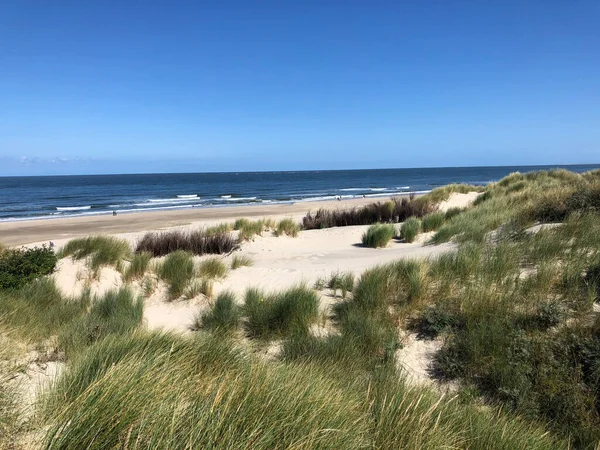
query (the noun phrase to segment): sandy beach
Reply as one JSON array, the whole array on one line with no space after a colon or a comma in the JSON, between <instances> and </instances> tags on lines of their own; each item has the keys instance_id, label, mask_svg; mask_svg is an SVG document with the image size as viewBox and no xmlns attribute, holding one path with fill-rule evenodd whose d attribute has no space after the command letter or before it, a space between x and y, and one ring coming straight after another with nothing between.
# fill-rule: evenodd
<instances>
[{"instance_id":1,"label":"sandy beach","mask_svg":"<svg viewBox=\"0 0 600 450\"><path fill-rule=\"evenodd\" d=\"M242 217L253 219L268 217L276 219L283 217L293 217L299 220L309 211L315 211L320 208L333 209L345 209L372 203L376 201L388 201L388 197L380 198L361 198L331 201L300 202L289 204L268 204L207 208L197 208L129 213L117 215L102 215L7 222L0 223L0 241L5 245L13 246L59 240L96 234L118 234L190 225L211 225L217 222L232 220Z\"/></svg>"}]
</instances>

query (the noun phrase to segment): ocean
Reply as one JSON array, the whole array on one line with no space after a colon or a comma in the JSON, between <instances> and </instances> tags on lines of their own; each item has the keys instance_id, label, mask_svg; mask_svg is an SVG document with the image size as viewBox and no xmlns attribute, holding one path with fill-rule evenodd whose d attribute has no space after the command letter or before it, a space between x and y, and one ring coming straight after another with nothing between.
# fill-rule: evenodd
<instances>
[{"instance_id":1,"label":"ocean","mask_svg":"<svg viewBox=\"0 0 600 450\"><path fill-rule=\"evenodd\" d=\"M411 193L423 193L450 183L465 183L481 185L496 181L513 172L525 172L562 167L572 171L581 172L599 168L598 165L428 168L279 172L247 172L107 175L14 177L0 177L0 221L8 221L88 215L136 212L142 211L216 207L238 205L297 202L359 197L380 197Z\"/></svg>"}]
</instances>

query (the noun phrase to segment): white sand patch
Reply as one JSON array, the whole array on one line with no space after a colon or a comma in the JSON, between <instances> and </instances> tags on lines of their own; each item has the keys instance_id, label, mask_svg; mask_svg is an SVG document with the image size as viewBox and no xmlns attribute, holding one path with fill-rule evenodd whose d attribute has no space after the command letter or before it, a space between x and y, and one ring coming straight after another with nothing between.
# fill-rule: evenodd
<instances>
[{"instance_id":1,"label":"white sand patch","mask_svg":"<svg viewBox=\"0 0 600 450\"><path fill-rule=\"evenodd\" d=\"M256 287L269 291L284 289L303 282L311 287L320 277L328 277L335 271L345 272L349 271L358 276L366 269L403 258L423 258L439 254L455 248L454 244L449 243L436 246L423 246L420 241L409 244L392 240L387 248L378 249L366 248L361 245L361 237L369 226L350 226L346 227L301 231L297 238L264 236L243 244L237 254L250 256L254 262L253 266L240 268L229 273L226 279L215 288L216 292L227 288L238 294L242 294L249 287Z\"/></svg>"},{"instance_id":2,"label":"white sand patch","mask_svg":"<svg viewBox=\"0 0 600 450\"><path fill-rule=\"evenodd\" d=\"M441 202L438 207L438 211L445 212L449 209L454 208L466 208L472 205L473 203L482 193L474 192L464 193L452 193L447 200Z\"/></svg>"},{"instance_id":3,"label":"white sand patch","mask_svg":"<svg viewBox=\"0 0 600 450\"><path fill-rule=\"evenodd\" d=\"M415 384L420 384L433 385L435 382L430 375L430 370L435 354L439 351L442 346L442 340L427 340L417 339L417 335L413 333L408 333L402 338L403 348L396 351L397 364L406 376L408 381Z\"/></svg>"},{"instance_id":4,"label":"white sand patch","mask_svg":"<svg viewBox=\"0 0 600 450\"><path fill-rule=\"evenodd\" d=\"M111 290L119 289L123 284L121 273L111 267L104 267L99 270L98 276L94 278L91 272L86 265L85 260L75 260L69 257L60 260L57 265L55 272L53 276L57 286L62 293L67 296L76 297L80 296L86 287L90 288L92 296L102 296L106 293Z\"/></svg>"}]
</instances>

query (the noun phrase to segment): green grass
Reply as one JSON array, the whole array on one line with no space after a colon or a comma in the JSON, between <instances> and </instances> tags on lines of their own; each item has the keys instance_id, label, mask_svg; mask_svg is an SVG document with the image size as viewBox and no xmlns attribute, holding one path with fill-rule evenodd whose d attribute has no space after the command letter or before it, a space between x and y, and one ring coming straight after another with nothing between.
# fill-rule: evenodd
<instances>
[{"instance_id":1,"label":"green grass","mask_svg":"<svg viewBox=\"0 0 600 450\"><path fill-rule=\"evenodd\" d=\"M84 238L79 238L71 240L63 247L59 250L58 257L61 258L71 256L75 259L81 259L88 258L88 265L96 276L100 268L104 266L118 266L120 262L131 257L131 249L127 241L110 236L91 236Z\"/></svg>"},{"instance_id":2,"label":"green grass","mask_svg":"<svg viewBox=\"0 0 600 450\"><path fill-rule=\"evenodd\" d=\"M89 346L111 334L124 334L136 328L140 325L143 315L143 302L141 298L136 299L130 290L125 287L117 291L110 291L100 298L94 298L90 311L69 323L61 332L59 336L59 347L65 352L68 357L83 350Z\"/></svg>"},{"instance_id":3,"label":"green grass","mask_svg":"<svg viewBox=\"0 0 600 450\"><path fill-rule=\"evenodd\" d=\"M268 366L243 360L229 349L223 342L201 338L189 339L148 335L137 335L125 340L109 339L94 348L87 357L80 359L58 384L55 396L48 401L45 414L50 425L44 445L49 448L68 448L74 445L85 448L120 448L133 446L137 448L246 448L250 445L255 449L288 448L361 448L368 446L369 418L358 393L344 391L308 367ZM99 367L92 372L88 367Z\"/></svg>"},{"instance_id":4,"label":"green grass","mask_svg":"<svg viewBox=\"0 0 600 450\"><path fill-rule=\"evenodd\" d=\"M440 228L443 224L446 218L446 214L441 212L432 213L427 215L423 217L422 222L422 228L423 232L435 231Z\"/></svg>"},{"instance_id":5,"label":"green grass","mask_svg":"<svg viewBox=\"0 0 600 450\"><path fill-rule=\"evenodd\" d=\"M41 247L14 249L8 249L0 248L0 290L15 289L22 287L31 281L42 276L51 274L54 270L58 259L50 247L43 246Z\"/></svg>"},{"instance_id":6,"label":"green grass","mask_svg":"<svg viewBox=\"0 0 600 450\"><path fill-rule=\"evenodd\" d=\"M175 251L167 256L158 267L157 271L159 278L166 282L168 286L168 291L169 299L175 299L180 297L192 279L195 275L195 269L192 254L184 251Z\"/></svg>"},{"instance_id":7,"label":"green grass","mask_svg":"<svg viewBox=\"0 0 600 450\"><path fill-rule=\"evenodd\" d=\"M244 241L251 240L254 236L258 235L262 235L265 228L265 223L263 220L253 221L243 218L236 220L234 224L234 230L239 230L239 240Z\"/></svg>"},{"instance_id":8,"label":"green grass","mask_svg":"<svg viewBox=\"0 0 600 450\"><path fill-rule=\"evenodd\" d=\"M240 322L240 313L239 308L235 302L235 295L230 292L226 291L219 294L216 299L214 304L211 309L200 314L195 317L194 322L193 329L203 329L221 332L229 332L237 329Z\"/></svg>"},{"instance_id":9,"label":"green grass","mask_svg":"<svg viewBox=\"0 0 600 450\"><path fill-rule=\"evenodd\" d=\"M276 236L286 235L290 237L297 237L300 231L300 225L290 218L286 218L281 220L277 225L277 226L273 233Z\"/></svg>"},{"instance_id":10,"label":"green grass","mask_svg":"<svg viewBox=\"0 0 600 450\"><path fill-rule=\"evenodd\" d=\"M198 267L198 273L201 277L206 278L214 279L215 278L222 278L226 277L228 270L227 266L223 262L220 258L216 257L212 257L205 260L200 263Z\"/></svg>"},{"instance_id":11,"label":"green grass","mask_svg":"<svg viewBox=\"0 0 600 450\"><path fill-rule=\"evenodd\" d=\"M400 238L404 240L405 242L410 243L414 241L416 237L419 233L421 228L421 221L415 217L411 217L406 220L401 226L400 231Z\"/></svg>"},{"instance_id":12,"label":"green grass","mask_svg":"<svg viewBox=\"0 0 600 450\"><path fill-rule=\"evenodd\" d=\"M34 343L43 341L59 333L61 329L86 311L90 301L89 295L85 292L80 298L68 298L59 291L53 279L49 278L42 278L33 281L18 290L9 292L0 292L0 316L5 324L13 328L16 336L25 341Z\"/></svg>"},{"instance_id":13,"label":"green grass","mask_svg":"<svg viewBox=\"0 0 600 450\"><path fill-rule=\"evenodd\" d=\"M389 224L376 224L370 226L367 231L363 234L362 238L362 242L364 246L374 248L378 248L387 246L390 240L394 237L395 231L393 225Z\"/></svg>"},{"instance_id":14,"label":"green grass","mask_svg":"<svg viewBox=\"0 0 600 450\"><path fill-rule=\"evenodd\" d=\"M133 255L129 265L124 272L123 278L127 282L129 281L143 278L149 266L152 254L148 252L141 252Z\"/></svg>"},{"instance_id":15,"label":"green grass","mask_svg":"<svg viewBox=\"0 0 600 450\"><path fill-rule=\"evenodd\" d=\"M338 271L331 274L329 279L319 279L315 284L315 289L322 290L323 288L327 288L331 289L334 296L336 297L339 289L342 298L345 299L348 293L354 289L355 279L353 272L348 272L342 273Z\"/></svg>"},{"instance_id":16,"label":"green grass","mask_svg":"<svg viewBox=\"0 0 600 450\"><path fill-rule=\"evenodd\" d=\"M253 265L253 261L252 258L246 255L234 255L231 262L231 266L230 266L232 270L235 270L241 267L248 267Z\"/></svg>"},{"instance_id":17,"label":"green grass","mask_svg":"<svg viewBox=\"0 0 600 450\"><path fill-rule=\"evenodd\" d=\"M220 223L220 224L213 226L209 227L204 231L208 235L213 235L218 234L227 233L233 230L234 229L234 225L230 223Z\"/></svg>"},{"instance_id":18,"label":"green grass","mask_svg":"<svg viewBox=\"0 0 600 450\"><path fill-rule=\"evenodd\" d=\"M245 328L248 335L253 338L268 339L292 333L306 333L311 324L315 322L318 316L318 309L319 301L315 292L307 287L300 285L282 292L268 295L256 289L249 289L246 293L243 308L243 314L245 318Z\"/></svg>"}]
</instances>

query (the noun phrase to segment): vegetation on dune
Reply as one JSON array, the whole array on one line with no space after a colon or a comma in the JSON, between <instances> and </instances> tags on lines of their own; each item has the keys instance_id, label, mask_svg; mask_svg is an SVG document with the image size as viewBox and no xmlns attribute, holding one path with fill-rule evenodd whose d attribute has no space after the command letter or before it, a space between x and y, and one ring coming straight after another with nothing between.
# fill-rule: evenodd
<instances>
[{"instance_id":1,"label":"vegetation on dune","mask_svg":"<svg viewBox=\"0 0 600 450\"><path fill-rule=\"evenodd\" d=\"M227 332L237 329L240 321L240 313L239 308L235 302L235 297L233 293L226 291L218 295L212 308L209 310L197 315L194 320L193 329L204 329L223 332Z\"/></svg>"},{"instance_id":2,"label":"vegetation on dune","mask_svg":"<svg viewBox=\"0 0 600 450\"><path fill-rule=\"evenodd\" d=\"M189 283L183 292L183 297L188 300L196 297L201 294L210 299L213 297L213 281L208 279L203 279L199 280L195 280Z\"/></svg>"},{"instance_id":3,"label":"vegetation on dune","mask_svg":"<svg viewBox=\"0 0 600 450\"><path fill-rule=\"evenodd\" d=\"M367 231L363 234L362 238L362 242L364 246L374 248L386 247L395 234L395 230L393 225L389 224L376 224L370 226Z\"/></svg>"},{"instance_id":4,"label":"vegetation on dune","mask_svg":"<svg viewBox=\"0 0 600 450\"><path fill-rule=\"evenodd\" d=\"M89 236L91 237L79 238L70 240L58 253L59 258L71 256L75 259L83 259L87 258L89 267L95 276L97 276L102 266L119 266L122 261L130 258L131 254L131 249L127 241L111 236Z\"/></svg>"},{"instance_id":5,"label":"vegetation on dune","mask_svg":"<svg viewBox=\"0 0 600 450\"><path fill-rule=\"evenodd\" d=\"M355 283L355 278L353 272L347 272L343 273L335 272L330 275L329 279L325 279L321 278L316 281L315 288L321 290L325 288L331 289L334 296L336 296L339 289L342 298L345 299L348 293L353 291Z\"/></svg>"},{"instance_id":6,"label":"vegetation on dune","mask_svg":"<svg viewBox=\"0 0 600 450\"><path fill-rule=\"evenodd\" d=\"M258 235L262 236L262 234L266 228L265 221L262 220L252 221L243 218L241 219L237 219L234 224L234 230L239 230L239 241L246 241L251 240L254 236Z\"/></svg>"},{"instance_id":7,"label":"vegetation on dune","mask_svg":"<svg viewBox=\"0 0 600 450\"><path fill-rule=\"evenodd\" d=\"M362 225L369 225L377 223L395 223L404 221L407 218L413 216L421 217L433 211L435 205L429 201L427 197L422 197L416 198L412 197L408 197L396 198L387 202L379 202L348 210L329 210L319 209L314 215L309 212L303 219L302 225L304 229L317 229L343 226Z\"/></svg>"},{"instance_id":8,"label":"vegetation on dune","mask_svg":"<svg viewBox=\"0 0 600 450\"><path fill-rule=\"evenodd\" d=\"M318 318L318 297L314 291L301 285L276 294L266 294L256 289L249 289L246 293L243 308L243 313L245 317L245 330L250 337L255 338L267 339L293 333L306 333L311 324Z\"/></svg>"},{"instance_id":9,"label":"vegetation on dune","mask_svg":"<svg viewBox=\"0 0 600 450\"><path fill-rule=\"evenodd\" d=\"M0 248L0 290L5 289L16 289L41 276L47 275L53 272L57 262L57 258L52 248L44 246L40 247L16 249L6 249Z\"/></svg>"},{"instance_id":10,"label":"vegetation on dune","mask_svg":"<svg viewBox=\"0 0 600 450\"><path fill-rule=\"evenodd\" d=\"M441 212L434 212L436 213L431 213L423 217L422 222L422 228L423 232L434 231L441 227L446 219L446 214Z\"/></svg>"},{"instance_id":11,"label":"vegetation on dune","mask_svg":"<svg viewBox=\"0 0 600 450\"><path fill-rule=\"evenodd\" d=\"M5 326L10 327L14 335L27 342L41 342L59 333L62 328L86 311L90 302L89 293L84 292L82 296L77 298L67 298L60 292L52 278L41 278L31 282L19 289L8 291L0 291L0 317Z\"/></svg>"},{"instance_id":12,"label":"vegetation on dune","mask_svg":"<svg viewBox=\"0 0 600 450\"><path fill-rule=\"evenodd\" d=\"M129 281L143 278L148 268L153 255L149 252L143 251L133 255L129 265L125 270L123 275L124 281Z\"/></svg>"},{"instance_id":13,"label":"vegetation on dune","mask_svg":"<svg viewBox=\"0 0 600 450\"><path fill-rule=\"evenodd\" d=\"M208 254L223 254L228 253L234 250L238 247L239 243L230 232L219 231L209 232L205 230L199 230L190 232L186 232L179 230L174 230L163 232L154 232L146 233L138 243L136 248L136 252L149 252L155 257L165 256L176 251L185 251L200 256Z\"/></svg>"},{"instance_id":14,"label":"vegetation on dune","mask_svg":"<svg viewBox=\"0 0 600 450\"><path fill-rule=\"evenodd\" d=\"M195 268L191 253L183 251L176 251L169 254L159 266L157 271L159 278L167 282L169 299L175 299L181 296L195 274Z\"/></svg>"},{"instance_id":15,"label":"vegetation on dune","mask_svg":"<svg viewBox=\"0 0 600 450\"><path fill-rule=\"evenodd\" d=\"M377 223L400 223L411 217L421 218L435 212L438 204L447 199L453 193L483 192L485 188L481 186L475 186L463 184L454 184L434 189L429 193L419 197L412 196L408 197L394 198L386 202L378 202L356 208L345 210L330 210L320 209L314 214L309 213L302 219L302 228L307 229L316 229L345 226L360 225L371 225ZM457 214L456 209L450 214Z\"/></svg>"},{"instance_id":16,"label":"vegetation on dune","mask_svg":"<svg viewBox=\"0 0 600 450\"><path fill-rule=\"evenodd\" d=\"M275 229L273 233L276 236L286 235L290 237L297 237L301 229L300 225L290 218L285 218L280 221Z\"/></svg>"},{"instance_id":17,"label":"vegetation on dune","mask_svg":"<svg viewBox=\"0 0 600 450\"><path fill-rule=\"evenodd\" d=\"M404 240L404 241L408 243L412 243L415 239L419 233L421 229L421 222L418 218L414 217L410 217L401 225L400 232L400 238Z\"/></svg>"},{"instance_id":18,"label":"vegetation on dune","mask_svg":"<svg viewBox=\"0 0 600 450\"><path fill-rule=\"evenodd\" d=\"M82 315L76 320L71 321L61 332L59 336L59 347L66 352L67 356L80 352L87 347L109 335L116 334L124 334L138 327L143 317L143 299L136 299L131 291L125 287L117 291L110 291L100 298L94 299L88 312Z\"/></svg>"},{"instance_id":19,"label":"vegetation on dune","mask_svg":"<svg viewBox=\"0 0 600 450\"><path fill-rule=\"evenodd\" d=\"M234 228L233 224L229 223L221 223L219 224L214 226L208 227L204 232L208 235L220 234L227 233L233 230Z\"/></svg>"},{"instance_id":20,"label":"vegetation on dune","mask_svg":"<svg viewBox=\"0 0 600 450\"><path fill-rule=\"evenodd\" d=\"M252 258L246 255L234 255L231 262L231 269L234 270L244 266L248 267L253 265L253 261Z\"/></svg>"},{"instance_id":21,"label":"vegetation on dune","mask_svg":"<svg viewBox=\"0 0 600 450\"><path fill-rule=\"evenodd\" d=\"M204 278L223 278L227 275L228 269L226 265L217 257L211 257L201 262L198 267L198 275Z\"/></svg>"}]
</instances>

